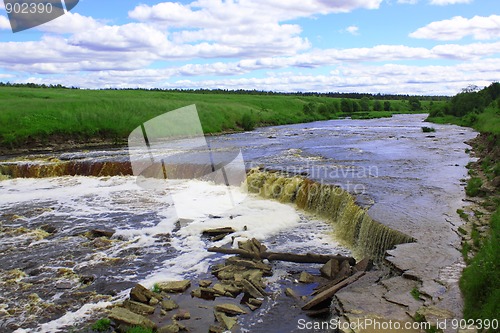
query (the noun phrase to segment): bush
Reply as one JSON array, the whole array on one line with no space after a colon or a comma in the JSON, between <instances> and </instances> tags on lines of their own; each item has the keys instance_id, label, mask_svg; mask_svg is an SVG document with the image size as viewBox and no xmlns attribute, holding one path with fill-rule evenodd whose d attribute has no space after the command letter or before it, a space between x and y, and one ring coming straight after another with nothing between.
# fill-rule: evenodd
<instances>
[{"instance_id":1,"label":"bush","mask_svg":"<svg viewBox=\"0 0 500 333\"><path fill-rule=\"evenodd\" d=\"M497 318L500 311L500 261L497 259L500 258L500 228L500 207L496 211L492 216L490 223L490 230L491 234L482 247L471 261L470 265L464 269L460 282L460 287L464 296L464 317L467 319L492 319ZM493 329L488 332L494 332Z\"/></svg>"},{"instance_id":2,"label":"bush","mask_svg":"<svg viewBox=\"0 0 500 333\"><path fill-rule=\"evenodd\" d=\"M91 329L94 331L100 332L104 332L108 331L111 325L111 323L110 319L106 318L104 318L97 320L91 327Z\"/></svg>"},{"instance_id":3,"label":"bush","mask_svg":"<svg viewBox=\"0 0 500 333\"><path fill-rule=\"evenodd\" d=\"M246 131L250 131L254 129L255 127L255 121L250 113L245 113L242 117L241 121L241 125L244 130Z\"/></svg>"},{"instance_id":4,"label":"bush","mask_svg":"<svg viewBox=\"0 0 500 333\"><path fill-rule=\"evenodd\" d=\"M436 131L435 128L431 127L428 127L424 126L423 128L422 126L422 131L425 133L434 132Z\"/></svg>"},{"instance_id":5,"label":"bush","mask_svg":"<svg viewBox=\"0 0 500 333\"><path fill-rule=\"evenodd\" d=\"M465 190L467 195L472 197L474 196L478 196L481 192L481 190L480 189L483 184L482 180L480 178L476 177L472 177L468 182Z\"/></svg>"}]
</instances>

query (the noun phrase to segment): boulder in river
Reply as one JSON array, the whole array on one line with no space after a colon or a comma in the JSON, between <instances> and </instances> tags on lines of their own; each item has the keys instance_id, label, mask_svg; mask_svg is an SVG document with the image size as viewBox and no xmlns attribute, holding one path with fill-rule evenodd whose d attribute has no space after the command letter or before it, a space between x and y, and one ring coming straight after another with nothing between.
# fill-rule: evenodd
<instances>
[{"instance_id":1,"label":"boulder in river","mask_svg":"<svg viewBox=\"0 0 500 333\"><path fill-rule=\"evenodd\" d=\"M157 298L161 296L151 291L140 284L137 284L130 292L130 298L135 301L143 303L148 304L152 297L153 298Z\"/></svg>"},{"instance_id":2,"label":"boulder in river","mask_svg":"<svg viewBox=\"0 0 500 333\"><path fill-rule=\"evenodd\" d=\"M157 284L159 290L171 293L181 293L188 289L191 285L191 284L190 280L182 280L180 281L175 281L161 282Z\"/></svg>"},{"instance_id":3,"label":"boulder in river","mask_svg":"<svg viewBox=\"0 0 500 333\"><path fill-rule=\"evenodd\" d=\"M156 324L149 319L144 316L135 313L127 309L119 307L114 307L109 314L109 318L113 320L119 324L123 324L130 327L139 326L154 329L156 328Z\"/></svg>"},{"instance_id":4,"label":"boulder in river","mask_svg":"<svg viewBox=\"0 0 500 333\"><path fill-rule=\"evenodd\" d=\"M309 273L304 271L300 274L298 282L308 284L314 282L314 276Z\"/></svg>"}]
</instances>

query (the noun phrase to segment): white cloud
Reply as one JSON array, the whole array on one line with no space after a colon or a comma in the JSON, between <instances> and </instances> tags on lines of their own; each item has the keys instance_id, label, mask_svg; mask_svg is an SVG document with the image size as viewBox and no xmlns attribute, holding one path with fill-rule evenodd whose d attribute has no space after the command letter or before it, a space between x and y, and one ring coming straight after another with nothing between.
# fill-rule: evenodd
<instances>
[{"instance_id":1,"label":"white cloud","mask_svg":"<svg viewBox=\"0 0 500 333\"><path fill-rule=\"evenodd\" d=\"M86 31L95 30L105 25L91 17L79 15L78 13L69 12L51 21L41 25L36 28L41 31L46 32L61 34L72 34Z\"/></svg>"},{"instance_id":2,"label":"white cloud","mask_svg":"<svg viewBox=\"0 0 500 333\"><path fill-rule=\"evenodd\" d=\"M354 26L350 26L345 29L345 31L353 35L359 35L359 27L352 25Z\"/></svg>"},{"instance_id":3,"label":"white cloud","mask_svg":"<svg viewBox=\"0 0 500 333\"><path fill-rule=\"evenodd\" d=\"M11 30L10 22L9 21L7 17L0 15L0 30Z\"/></svg>"},{"instance_id":4,"label":"white cloud","mask_svg":"<svg viewBox=\"0 0 500 333\"><path fill-rule=\"evenodd\" d=\"M278 22L321 14L348 12L358 9L378 9L383 0L343 0L339 1L319 0L290 0L286 1L276 0L242 0L238 2L215 0L199 0L186 5L172 2L163 2L153 6L141 4L129 12L129 16L137 20L151 22L162 23L168 26L183 27L196 27L200 28L226 26L234 26L238 24L251 24L257 22Z\"/></svg>"},{"instance_id":5,"label":"white cloud","mask_svg":"<svg viewBox=\"0 0 500 333\"><path fill-rule=\"evenodd\" d=\"M470 19L459 16L453 17L452 19L433 22L424 27L418 29L410 34L409 36L413 38L441 40L458 40L470 35L479 40L495 39L500 37L500 15L492 15L488 17L476 16Z\"/></svg>"},{"instance_id":6,"label":"white cloud","mask_svg":"<svg viewBox=\"0 0 500 333\"><path fill-rule=\"evenodd\" d=\"M472 2L474 0L430 0L430 4L435 5L446 6L444 5L462 4L467 4Z\"/></svg>"},{"instance_id":7,"label":"white cloud","mask_svg":"<svg viewBox=\"0 0 500 333\"><path fill-rule=\"evenodd\" d=\"M451 95L459 92L461 88L471 83L481 86L485 86L496 80L500 74L500 59L489 59L489 61L465 63L452 66L410 66L390 64L382 66L370 66L364 65L342 66L332 71L327 75L295 74L263 77L265 78L242 78L198 81L186 80L181 80L165 84L165 88L183 88L187 89L200 88L243 89L259 89L275 91L313 91L326 92L330 91L382 93Z\"/></svg>"},{"instance_id":8,"label":"white cloud","mask_svg":"<svg viewBox=\"0 0 500 333\"><path fill-rule=\"evenodd\" d=\"M161 28L172 30L172 40L178 44L201 42L216 44L220 47L230 49L232 54L246 57L268 55L290 55L309 48L312 44L305 38L300 37L301 29L299 25L282 23L298 18L342 12L348 12L358 8L371 9L377 9L383 0L346 0L338 1L316 0L291 0L287 1L269 0L242 0L238 2L215 0L200 0L184 5L180 3L164 2L153 6L139 5L129 12L129 17L145 23L149 23Z\"/></svg>"}]
</instances>

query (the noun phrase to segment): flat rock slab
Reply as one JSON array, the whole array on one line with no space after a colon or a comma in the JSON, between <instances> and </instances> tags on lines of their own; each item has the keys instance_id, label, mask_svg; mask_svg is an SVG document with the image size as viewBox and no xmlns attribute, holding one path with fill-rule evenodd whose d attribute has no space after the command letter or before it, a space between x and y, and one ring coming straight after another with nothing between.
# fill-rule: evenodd
<instances>
[{"instance_id":1,"label":"flat rock slab","mask_svg":"<svg viewBox=\"0 0 500 333\"><path fill-rule=\"evenodd\" d=\"M382 285L377 283L383 273L374 271L375 272L368 272L356 282L346 287L335 294L335 298L344 311L344 316L351 321L362 320L366 318L385 318L381 321L386 321L391 320L401 322L414 322L407 313L407 308L390 302L382 297L387 293L387 289ZM356 331L359 332L372 332L370 331Z\"/></svg>"},{"instance_id":2,"label":"flat rock slab","mask_svg":"<svg viewBox=\"0 0 500 333\"><path fill-rule=\"evenodd\" d=\"M422 301L418 301L410 294L412 290L418 286L418 282L404 278L400 276L395 277L380 281L381 283L388 291L383 296L387 301L407 307L409 313L413 314L421 307L423 303Z\"/></svg>"},{"instance_id":3,"label":"flat rock slab","mask_svg":"<svg viewBox=\"0 0 500 333\"><path fill-rule=\"evenodd\" d=\"M247 314L245 313L248 313L237 305L228 303L224 303L226 304L220 304L215 306L215 310L218 311L231 315Z\"/></svg>"},{"instance_id":4,"label":"flat rock slab","mask_svg":"<svg viewBox=\"0 0 500 333\"><path fill-rule=\"evenodd\" d=\"M141 326L152 329L156 328L156 324L149 319L141 315L135 313L127 309L119 307L114 307L109 314L109 318L119 323L124 324L128 326Z\"/></svg>"},{"instance_id":5,"label":"flat rock slab","mask_svg":"<svg viewBox=\"0 0 500 333\"><path fill-rule=\"evenodd\" d=\"M170 311L178 308L180 306L177 303L172 300L163 300L161 304L162 308L166 311Z\"/></svg>"},{"instance_id":6,"label":"flat rock slab","mask_svg":"<svg viewBox=\"0 0 500 333\"><path fill-rule=\"evenodd\" d=\"M155 309L153 306L147 305L139 302L128 300L124 302L124 306L131 311L138 314L150 314L154 313Z\"/></svg>"},{"instance_id":7,"label":"flat rock slab","mask_svg":"<svg viewBox=\"0 0 500 333\"><path fill-rule=\"evenodd\" d=\"M189 288L191 284L190 280L183 280L179 281L175 281L161 282L157 284L158 288L162 291L173 293L181 293L188 289Z\"/></svg>"}]
</instances>

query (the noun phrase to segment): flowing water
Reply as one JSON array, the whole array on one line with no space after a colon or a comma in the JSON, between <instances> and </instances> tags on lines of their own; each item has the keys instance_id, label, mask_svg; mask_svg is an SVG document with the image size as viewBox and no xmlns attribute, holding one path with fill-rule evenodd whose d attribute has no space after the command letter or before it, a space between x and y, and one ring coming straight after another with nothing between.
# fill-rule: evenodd
<instances>
[{"instance_id":1,"label":"flowing water","mask_svg":"<svg viewBox=\"0 0 500 333\"><path fill-rule=\"evenodd\" d=\"M232 243L230 236L214 244L200 234L207 228L233 226L238 238L257 238L274 250L283 251L349 254L381 256L396 244L411 242L437 245L435 256L447 257L437 270L450 271L460 255L452 251L459 238L454 231L460 223L454 212L460 206L463 195L461 179L466 176L465 141L476 136L473 131L455 126L433 125L437 131L431 135L422 132L424 115L402 115L387 119L365 120L339 120L264 128L249 132L209 138L210 146L220 154L236 155L241 150L248 167L258 166L303 175L315 183L296 177L283 177L273 173L256 172L249 177L249 189L262 195L251 194L230 210L222 204L227 188L199 181L171 181L164 189L152 191L139 187L131 173L127 150L81 151L8 158L0 164L0 174L18 178L0 181L1 232L0 237L0 331L68 332L69 327L81 327L93 313L124 297L130 287L139 282L150 288L156 281L200 277L222 256L206 252L208 246ZM301 315L299 311L288 311L278 303L287 303L286 298L277 296L254 315L242 321L242 328L253 331L276 330L276 319L287 323L278 331L291 332ZM274 266L275 276L270 279L269 289L277 292L284 281L294 282L289 273L301 268L282 263ZM190 214L179 219L173 198L178 192L194 204ZM110 240L85 238L90 229L112 229L116 232ZM334 192L331 183L347 191Z\"/></svg>"}]
</instances>

